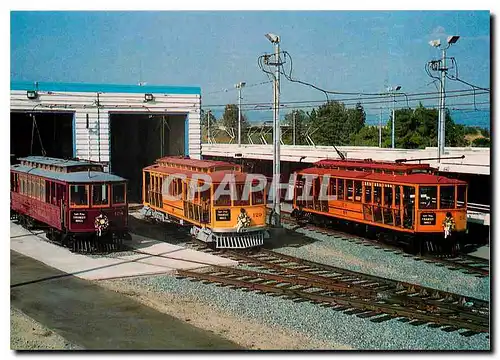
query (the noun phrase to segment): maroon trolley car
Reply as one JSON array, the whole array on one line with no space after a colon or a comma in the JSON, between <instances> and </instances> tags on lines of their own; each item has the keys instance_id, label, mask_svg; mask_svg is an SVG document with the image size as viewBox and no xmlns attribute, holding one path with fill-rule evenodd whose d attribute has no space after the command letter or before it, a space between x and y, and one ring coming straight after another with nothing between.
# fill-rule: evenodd
<instances>
[{"instance_id":1,"label":"maroon trolley car","mask_svg":"<svg viewBox=\"0 0 500 360\"><path fill-rule=\"evenodd\" d=\"M11 218L17 219L25 228L40 226L45 229L48 239L68 247L76 252L110 251L120 247L124 238L128 235L127 227L128 223L127 184L126 179L104 172L102 165L82 160L66 160L46 157L31 156L19 159L20 164L12 165L10 173L11 185Z\"/></svg>"}]
</instances>

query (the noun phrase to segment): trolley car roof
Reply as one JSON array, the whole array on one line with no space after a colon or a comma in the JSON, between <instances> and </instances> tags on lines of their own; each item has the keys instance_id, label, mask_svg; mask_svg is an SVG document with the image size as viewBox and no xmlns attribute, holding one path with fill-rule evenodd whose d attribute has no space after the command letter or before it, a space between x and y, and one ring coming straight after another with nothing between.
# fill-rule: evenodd
<instances>
[{"instance_id":1,"label":"trolley car roof","mask_svg":"<svg viewBox=\"0 0 500 360\"><path fill-rule=\"evenodd\" d=\"M237 165L224 161L204 160L190 159L174 157L169 157L167 156L156 160L157 163L162 162L166 162L178 165L181 165L202 168L209 168L219 166L237 166Z\"/></svg>"},{"instance_id":2,"label":"trolley car roof","mask_svg":"<svg viewBox=\"0 0 500 360\"><path fill-rule=\"evenodd\" d=\"M430 174L391 175L393 174L372 173L361 171L353 171L339 170L324 168L320 168L310 167L297 172L298 174L317 175L329 175L332 177L353 179L357 179L365 181L378 182L383 182L409 184L414 184L418 185L421 184L430 185L432 184L437 185L446 184L451 185L453 184L464 185L468 184L464 181L458 180Z\"/></svg>"},{"instance_id":3,"label":"trolley car roof","mask_svg":"<svg viewBox=\"0 0 500 360\"><path fill-rule=\"evenodd\" d=\"M72 159L62 159L49 157L39 156L30 156L21 158L17 160L24 161L28 161L40 164L53 166L60 167L82 166L97 165L101 165L96 163L95 163L84 160Z\"/></svg>"},{"instance_id":4,"label":"trolley car roof","mask_svg":"<svg viewBox=\"0 0 500 360\"><path fill-rule=\"evenodd\" d=\"M73 172L67 173L50 171L38 168L16 164L11 166L11 170L32 175L38 176L63 182L74 183L120 182L126 181L127 180L119 176L108 173L102 172L89 171Z\"/></svg>"},{"instance_id":5,"label":"trolley car roof","mask_svg":"<svg viewBox=\"0 0 500 360\"><path fill-rule=\"evenodd\" d=\"M383 161L376 161L369 159L361 160L363 159L338 160L324 159L314 163L315 166L320 167L328 168L337 167L355 168L376 169L383 169L391 171L406 171L414 169L432 169L429 164L411 164Z\"/></svg>"},{"instance_id":6,"label":"trolley car roof","mask_svg":"<svg viewBox=\"0 0 500 360\"><path fill-rule=\"evenodd\" d=\"M229 170L225 170L215 171L210 173L206 173L170 167L165 167L158 164L154 164L143 169L146 171L150 171L170 175L176 175L179 177L184 175L188 178L192 178L194 175L199 176L201 175L200 180L202 180L206 178L210 178L212 183L221 183L226 175L230 175L235 178L235 182L245 182L248 174L247 173Z\"/></svg>"}]
</instances>

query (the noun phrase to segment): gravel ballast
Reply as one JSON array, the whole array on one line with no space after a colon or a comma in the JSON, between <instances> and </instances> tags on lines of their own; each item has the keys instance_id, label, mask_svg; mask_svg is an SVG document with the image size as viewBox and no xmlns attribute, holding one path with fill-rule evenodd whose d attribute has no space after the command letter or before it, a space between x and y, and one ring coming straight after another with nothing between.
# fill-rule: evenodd
<instances>
[{"instance_id":1,"label":"gravel ballast","mask_svg":"<svg viewBox=\"0 0 500 360\"><path fill-rule=\"evenodd\" d=\"M490 287L490 277L480 278L470 274L465 274L457 270L451 270L445 267L441 267L421 261L416 261L410 257L406 257L369 246L365 246L304 229L295 230L318 241L299 247L284 247L273 250L281 253L351 270L377 276L421 285L444 291L452 292L479 299L489 301Z\"/></svg>"},{"instance_id":2,"label":"gravel ballast","mask_svg":"<svg viewBox=\"0 0 500 360\"><path fill-rule=\"evenodd\" d=\"M282 298L191 281L170 276L158 276L121 280L132 286L145 287L151 291L183 296L199 301L233 315L257 321L263 324L282 327L304 334L305 337L336 344L342 344L349 348L360 350L490 350L489 334L480 334L469 337L461 336L457 331L448 333L439 329L434 329L427 326L413 326L395 319L381 323L374 323L369 320L346 314L306 302L298 303ZM272 250L313 261L372 275L411 283L489 301L490 295L489 277L482 278L441 267L398 254L332 237L304 229L296 231L314 240L297 247L280 247ZM279 242L287 244L286 238Z\"/></svg>"},{"instance_id":3,"label":"gravel ballast","mask_svg":"<svg viewBox=\"0 0 500 360\"><path fill-rule=\"evenodd\" d=\"M463 337L457 332L448 333L437 329L433 329L426 326L413 326L400 322L396 319L378 324L371 321L306 302L298 303L288 300L256 293L220 287L210 284L204 284L183 279L177 279L172 276L153 277L129 279L125 280L131 285L140 285L156 292L166 292L189 297L208 304L235 315L259 321L272 326L282 326L319 340L342 344L351 348L361 350L489 350L490 344L487 334L480 334L469 337Z\"/></svg>"}]
</instances>

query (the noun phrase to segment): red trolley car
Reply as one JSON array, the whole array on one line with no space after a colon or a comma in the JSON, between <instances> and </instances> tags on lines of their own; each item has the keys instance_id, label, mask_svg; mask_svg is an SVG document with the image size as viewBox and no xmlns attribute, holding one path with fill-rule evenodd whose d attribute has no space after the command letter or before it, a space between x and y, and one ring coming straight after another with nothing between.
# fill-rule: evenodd
<instances>
[{"instance_id":1,"label":"red trolley car","mask_svg":"<svg viewBox=\"0 0 500 360\"><path fill-rule=\"evenodd\" d=\"M46 157L30 156L19 159L20 164L12 165L10 172L11 216L28 229L40 224L46 231L47 236L51 241L59 243L77 252L109 251L120 247L124 238L128 235L127 227L128 223L127 184L126 179L104 172L102 165L80 160L66 160Z\"/></svg>"}]
</instances>

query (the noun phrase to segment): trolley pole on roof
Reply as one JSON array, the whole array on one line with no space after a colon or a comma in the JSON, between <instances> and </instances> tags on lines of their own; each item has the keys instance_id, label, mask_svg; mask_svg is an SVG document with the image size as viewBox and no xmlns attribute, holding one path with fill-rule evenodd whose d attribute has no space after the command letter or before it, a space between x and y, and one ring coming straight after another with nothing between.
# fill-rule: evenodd
<instances>
[{"instance_id":1,"label":"trolley pole on roof","mask_svg":"<svg viewBox=\"0 0 500 360\"><path fill-rule=\"evenodd\" d=\"M273 93L273 107L274 111L273 122L273 198L272 213L274 216L274 221L273 225L277 227L281 226L280 211L280 140L279 107L279 95L280 90L279 86L280 76L280 72L279 67L282 65L279 60L280 45L280 36L270 33L264 34L271 43L275 45L275 62L273 63L269 62L269 65L275 65L276 69L275 71Z\"/></svg>"}]
</instances>

